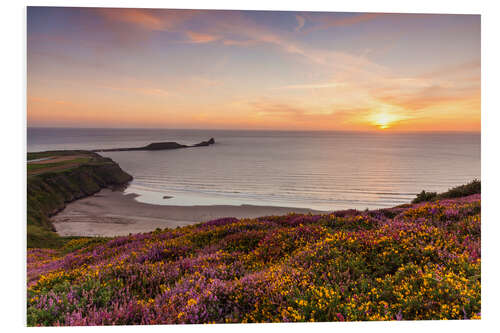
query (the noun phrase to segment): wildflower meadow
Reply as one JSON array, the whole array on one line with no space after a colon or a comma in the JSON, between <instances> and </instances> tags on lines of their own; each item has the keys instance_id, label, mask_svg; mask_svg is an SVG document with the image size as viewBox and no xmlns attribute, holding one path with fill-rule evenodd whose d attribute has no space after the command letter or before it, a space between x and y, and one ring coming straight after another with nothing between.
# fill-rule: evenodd
<instances>
[{"instance_id":1,"label":"wildflower meadow","mask_svg":"<svg viewBox=\"0 0 500 333\"><path fill-rule=\"evenodd\" d=\"M70 241L61 249L28 249L27 321L29 326L80 325L107 325L284 322L479 319L481 315L481 202L480 193L466 197L398 206L393 208L367 211L347 210L321 215L299 215L271 216L252 219L226 218L175 229L168 229L116 238L81 238Z\"/></svg>"}]
</instances>

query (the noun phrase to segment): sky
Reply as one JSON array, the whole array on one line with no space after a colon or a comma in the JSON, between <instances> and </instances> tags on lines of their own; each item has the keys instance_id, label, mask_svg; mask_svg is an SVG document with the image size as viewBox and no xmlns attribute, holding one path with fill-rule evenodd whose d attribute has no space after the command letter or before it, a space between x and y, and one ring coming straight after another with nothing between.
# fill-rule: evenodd
<instances>
[{"instance_id":1,"label":"sky","mask_svg":"<svg viewBox=\"0 0 500 333\"><path fill-rule=\"evenodd\" d=\"M389 131L480 131L481 86L480 15L402 14L313 12L239 11L100 8L27 7L27 123L29 127L77 127L223 129L316 130Z\"/></svg>"}]
</instances>

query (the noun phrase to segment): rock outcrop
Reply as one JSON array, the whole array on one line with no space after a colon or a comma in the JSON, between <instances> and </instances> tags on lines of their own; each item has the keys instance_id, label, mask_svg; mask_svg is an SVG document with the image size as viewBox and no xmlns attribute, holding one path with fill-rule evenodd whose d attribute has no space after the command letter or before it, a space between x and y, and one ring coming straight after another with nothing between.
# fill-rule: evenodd
<instances>
[{"instance_id":1,"label":"rock outcrop","mask_svg":"<svg viewBox=\"0 0 500 333\"><path fill-rule=\"evenodd\" d=\"M207 141L203 141L199 143L192 145L192 146L180 144L176 142L162 142L152 143L148 145L141 147L121 148L101 149L97 150L93 150L93 152L104 152L127 151L147 151L168 150L186 148L200 147L207 146L214 144L215 142L214 138L211 138Z\"/></svg>"}]
</instances>

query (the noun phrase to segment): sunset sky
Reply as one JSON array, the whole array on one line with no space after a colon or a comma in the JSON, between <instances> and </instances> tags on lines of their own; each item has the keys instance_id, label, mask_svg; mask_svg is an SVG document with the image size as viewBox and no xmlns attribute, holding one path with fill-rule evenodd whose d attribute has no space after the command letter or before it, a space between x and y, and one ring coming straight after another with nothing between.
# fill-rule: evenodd
<instances>
[{"instance_id":1,"label":"sunset sky","mask_svg":"<svg viewBox=\"0 0 500 333\"><path fill-rule=\"evenodd\" d=\"M27 15L27 47L28 75L27 107L28 127L115 127L313 130L441 131L480 131L480 15L451 15L291 12L167 10L163 9L128 9L29 7Z\"/></svg>"}]
</instances>

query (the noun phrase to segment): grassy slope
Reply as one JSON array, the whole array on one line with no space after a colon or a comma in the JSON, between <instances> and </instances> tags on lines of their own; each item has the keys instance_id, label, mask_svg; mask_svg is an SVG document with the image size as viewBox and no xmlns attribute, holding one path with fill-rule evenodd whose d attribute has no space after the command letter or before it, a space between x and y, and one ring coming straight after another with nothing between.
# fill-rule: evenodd
<instances>
[{"instance_id":1,"label":"grassy slope","mask_svg":"<svg viewBox=\"0 0 500 333\"><path fill-rule=\"evenodd\" d=\"M58 167L66 165L79 165L90 161L90 158L76 158L74 159L61 162L51 163L31 164L27 164L27 170L30 171L40 171L43 169L49 168Z\"/></svg>"},{"instance_id":2,"label":"grassy slope","mask_svg":"<svg viewBox=\"0 0 500 333\"><path fill-rule=\"evenodd\" d=\"M75 160L70 160L58 163L59 167L65 163L72 167L58 171L50 171L35 175L28 175L27 180L27 241L28 247L41 247L54 248L62 245L65 241L55 233L49 217L64 208L67 203L95 193L103 188L123 184L131 180L131 176L126 173L115 163L110 159L104 158L97 154L83 151L62 151L56 152L28 153L28 160L50 156L88 155L88 158L79 158L75 164Z\"/></svg>"},{"instance_id":3,"label":"grassy slope","mask_svg":"<svg viewBox=\"0 0 500 333\"><path fill-rule=\"evenodd\" d=\"M433 201L447 199L462 197L474 194L481 194L481 180L474 179L469 183L451 188L447 191L442 193L431 192L427 192L424 190L418 194L416 198L411 203L418 203L428 201Z\"/></svg>"},{"instance_id":4,"label":"grassy slope","mask_svg":"<svg viewBox=\"0 0 500 333\"><path fill-rule=\"evenodd\" d=\"M479 319L481 310L480 235L480 193L469 197L370 211L340 211L324 215L291 215L244 219L226 218L192 226L110 239L87 238L70 241L62 250L29 250L28 255L28 325L83 325L236 322L379 320L416 319Z\"/></svg>"}]
</instances>

